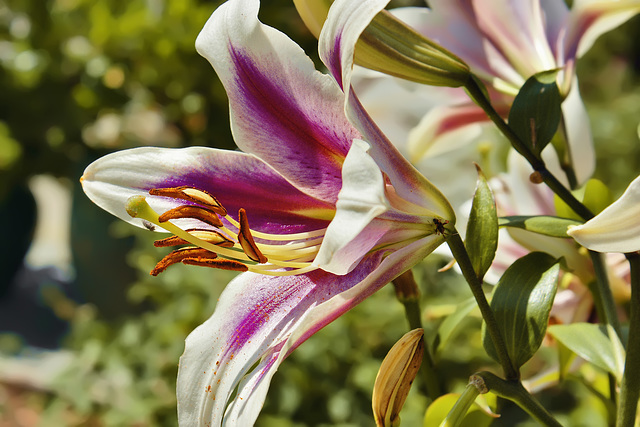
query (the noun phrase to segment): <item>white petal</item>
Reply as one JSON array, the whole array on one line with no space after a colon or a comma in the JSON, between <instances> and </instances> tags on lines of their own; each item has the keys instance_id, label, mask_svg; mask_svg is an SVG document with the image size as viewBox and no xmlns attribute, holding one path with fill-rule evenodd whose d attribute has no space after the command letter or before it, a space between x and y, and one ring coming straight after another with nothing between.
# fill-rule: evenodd
<instances>
[{"instance_id":1,"label":"white petal","mask_svg":"<svg viewBox=\"0 0 640 427\"><path fill-rule=\"evenodd\" d=\"M324 270L337 274L346 274L353 266L376 242L385 230L376 229L374 239L368 239L367 247L359 245L359 250L355 252L351 250L354 245L347 246L367 228L374 218L384 213L388 208L388 204L385 194L385 186L382 173L376 163L367 153L370 145L360 140L354 140L351 148L345 159L342 172L343 186L338 196L336 215L328 227L321 247L314 263Z\"/></svg>"},{"instance_id":2,"label":"white petal","mask_svg":"<svg viewBox=\"0 0 640 427\"><path fill-rule=\"evenodd\" d=\"M567 136L567 140L570 152L571 162L576 175L576 179L579 187L585 183L592 175L595 169L595 153L591 131L590 121L585 107L580 96L577 78L574 78L571 88L567 97L562 104L562 116Z\"/></svg>"},{"instance_id":3,"label":"white petal","mask_svg":"<svg viewBox=\"0 0 640 427\"><path fill-rule=\"evenodd\" d=\"M583 225L570 227L568 234L573 237L576 241L588 249L600 252L619 252L626 253L640 250L640 175L629 186L622 196L599 214Z\"/></svg>"}]
</instances>

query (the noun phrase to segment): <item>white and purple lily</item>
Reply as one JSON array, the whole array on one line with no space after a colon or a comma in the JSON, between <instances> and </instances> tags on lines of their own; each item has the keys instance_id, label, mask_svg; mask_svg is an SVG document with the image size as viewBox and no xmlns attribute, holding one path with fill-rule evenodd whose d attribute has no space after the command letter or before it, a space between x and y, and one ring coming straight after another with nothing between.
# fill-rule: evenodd
<instances>
[{"instance_id":1,"label":"white and purple lily","mask_svg":"<svg viewBox=\"0 0 640 427\"><path fill-rule=\"evenodd\" d=\"M588 50L599 36L623 23L640 11L640 0L607 1L589 0L574 1L570 10L563 0L528 1L508 0L434 0L429 2L429 8L417 7L392 9L394 14L428 38L437 42L466 62L473 73L486 82L494 105L498 112L506 116L514 97L527 78L544 70L563 69L560 85L566 97L562 105L563 118L562 125L568 144L569 161L575 172L576 184L581 185L592 175L595 162L588 117L580 96L575 71L576 60ZM451 97L450 101L429 110L409 135L409 150L412 161L417 164L423 156L431 156L460 147L461 140L476 140L481 133L480 128L488 124L488 120L479 107L469 101L459 102L460 97ZM447 89L447 92L461 92L460 89Z\"/></svg>"},{"instance_id":2,"label":"white and purple lily","mask_svg":"<svg viewBox=\"0 0 640 427\"><path fill-rule=\"evenodd\" d=\"M252 426L261 410L271 378L282 361L307 338L427 256L444 241L442 227L450 228L455 219L452 209L440 192L403 158L368 117L348 88L355 40L376 11L372 9L332 28L334 43L325 44L324 58L334 77L316 71L311 60L286 35L257 21L259 0L229 0L215 11L198 37L195 47L214 67L229 96L232 131L240 152L195 147L182 149L141 148L122 151L101 158L87 168L81 182L86 193L97 205L133 224L175 235L157 242L157 246L190 245L172 252L159 263L151 274L157 274L176 262L242 271L223 291L213 315L189 335L179 367L177 390L179 422L186 426Z\"/></svg>"}]
</instances>

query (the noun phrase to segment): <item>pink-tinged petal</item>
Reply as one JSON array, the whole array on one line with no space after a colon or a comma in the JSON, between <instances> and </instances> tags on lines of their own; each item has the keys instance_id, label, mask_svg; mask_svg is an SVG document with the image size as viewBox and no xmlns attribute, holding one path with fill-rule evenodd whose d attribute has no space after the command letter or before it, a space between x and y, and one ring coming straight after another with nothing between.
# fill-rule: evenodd
<instances>
[{"instance_id":1,"label":"pink-tinged petal","mask_svg":"<svg viewBox=\"0 0 640 427\"><path fill-rule=\"evenodd\" d=\"M578 186L583 184L594 174L596 162L590 123L587 112L580 95L577 78L574 78L569 93L561 105L562 113L562 118L567 140L571 162L575 173Z\"/></svg>"},{"instance_id":2,"label":"pink-tinged petal","mask_svg":"<svg viewBox=\"0 0 640 427\"><path fill-rule=\"evenodd\" d=\"M277 278L246 273L237 276L226 288L222 294L212 317L192 332L187 339L184 353L180 360L177 389L179 423L185 426L217 426L221 425L242 427L253 424L262 405L271 377L287 353L281 350L288 338L302 324L309 310L314 307L321 307L333 297L342 293L364 281L380 262L379 254L365 260L354 270L346 276L336 276L319 270L300 276L289 276ZM326 321L320 326L313 328L305 328L308 337L337 317L337 315L324 317ZM225 414L225 410L233 392L239 385L238 392ZM376 289L387 283L366 281ZM257 367L245 378L252 366L257 363Z\"/></svg>"},{"instance_id":3,"label":"pink-tinged petal","mask_svg":"<svg viewBox=\"0 0 640 427\"><path fill-rule=\"evenodd\" d=\"M388 0L368 0L357 2L346 0L336 0L332 5L319 40L319 52L321 58L336 80L347 94L345 105L345 112L350 121L361 133L363 137L371 146L370 155L387 176L399 195L406 200L430 210L436 215L446 218L452 222L455 220L455 215L449 203L439 190L412 166L400 153L380 130L362 106L351 88L351 82L355 45L360 35L378 12L384 8Z\"/></svg>"},{"instance_id":4,"label":"pink-tinged petal","mask_svg":"<svg viewBox=\"0 0 640 427\"><path fill-rule=\"evenodd\" d=\"M335 0L331 7L319 38L319 52L321 58L344 92L347 93L351 84L350 80L353 64L355 45L359 37L375 16L385 7L389 0L365 0L356 2L345 0Z\"/></svg>"},{"instance_id":5,"label":"pink-tinged petal","mask_svg":"<svg viewBox=\"0 0 640 427\"><path fill-rule=\"evenodd\" d=\"M508 62L523 76L527 77L541 71L556 68L555 59L546 36L544 12L541 8L539 0L527 1L499 0L473 0L473 7L477 24L485 37Z\"/></svg>"},{"instance_id":6,"label":"pink-tinged petal","mask_svg":"<svg viewBox=\"0 0 640 427\"><path fill-rule=\"evenodd\" d=\"M484 111L474 103L466 103L460 105L436 107L432 109L425 115L417 126L410 131L409 138L409 158L415 165L425 156L431 157L456 150L471 143L481 136L483 127L489 123L489 119Z\"/></svg>"},{"instance_id":7,"label":"pink-tinged petal","mask_svg":"<svg viewBox=\"0 0 640 427\"><path fill-rule=\"evenodd\" d=\"M579 243L588 249L600 252L619 252L623 253L640 251L640 175L629 186L622 196L596 216L582 225L570 227L568 233Z\"/></svg>"},{"instance_id":8,"label":"pink-tinged petal","mask_svg":"<svg viewBox=\"0 0 640 427\"><path fill-rule=\"evenodd\" d=\"M389 208L385 193L385 185L382 173L377 165L367 153L369 145L360 140L355 139L343 165L343 186L338 196L335 218L329 225L318 254L315 259L314 264L327 271L337 274L345 274L352 269L363 256L372 248L391 225L387 222L377 223L369 228L373 219L383 214ZM356 244L351 243L358 236Z\"/></svg>"},{"instance_id":9,"label":"pink-tinged petal","mask_svg":"<svg viewBox=\"0 0 640 427\"><path fill-rule=\"evenodd\" d=\"M236 143L244 151L255 154L277 170L294 185L310 195L331 202L335 201L341 185L340 173L342 161L353 139L360 135L345 117L343 111L344 95L331 78L316 71L312 62L296 44L282 33L259 22L257 18L259 0L238 0L226 2L213 13L196 41L196 48L213 66L224 85L229 98L233 132Z\"/></svg>"},{"instance_id":10,"label":"pink-tinged petal","mask_svg":"<svg viewBox=\"0 0 640 427\"><path fill-rule=\"evenodd\" d=\"M562 39L564 48L564 57L567 62L581 56L588 51L599 36L619 26L640 12L640 0L613 0L609 1L597 0L575 0L570 13L565 37Z\"/></svg>"},{"instance_id":11,"label":"pink-tinged petal","mask_svg":"<svg viewBox=\"0 0 640 427\"><path fill-rule=\"evenodd\" d=\"M149 196L148 191L154 188L189 186L206 191L215 196L228 211L231 216L236 217L238 210L243 207L247 212L253 229L268 232L280 233L312 230L325 227L333 215L334 208L331 204L312 198L294 187L268 165L254 156L245 153L201 147L174 149L143 147L113 153L99 159L87 167L81 180L85 192L90 199L99 206L122 219L137 226L143 226L141 220L132 218L125 210L126 201L133 195L144 195L153 209L161 213L183 202L165 197ZM187 219L178 225L188 228Z\"/></svg>"}]
</instances>

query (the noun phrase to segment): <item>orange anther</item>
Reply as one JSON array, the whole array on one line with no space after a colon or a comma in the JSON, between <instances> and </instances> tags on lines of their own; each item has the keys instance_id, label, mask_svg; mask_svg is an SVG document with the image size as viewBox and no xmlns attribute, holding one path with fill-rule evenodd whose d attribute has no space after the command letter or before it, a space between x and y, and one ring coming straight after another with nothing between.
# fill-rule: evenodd
<instances>
[{"instance_id":1,"label":"orange anther","mask_svg":"<svg viewBox=\"0 0 640 427\"><path fill-rule=\"evenodd\" d=\"M240 227L238 236L238 240L244 251L247 256L254 261L263 264L267 262L268 260L261 252L257 246L250 232L246 211L242 207L239 211L239 221Z\"/></svg>"},{"instance_id":2,"label":"orange anther","mask_svg":"<svg viewBox=\"0 0 640 427\"><path fill-rule=\"evenodd\" d=\"M159 216L159 220L161 223L172 219L193 218L200 220L210 225L218 228L223 227L223 224L215 212L212 211L199 206L183 205L168 211Z\"/></svg>"},{"instance_id":3,"label":"orange anther","mask_svg":"<svg viewBox=\"0 0 640 427\"><path fill-rule=\"evenodd\" d=\"M188 258L209 259L211 260L217 258L216 254L201 248L191 247L183 248L173 251L158 262L155 267L150 273L151 275L156 276L165 270L165 269L174 264L182 261Z\"/></svg>"},{"instance_id":4,"label":"orange anther","mask_svg":"<svg viewBox=\"0 0 640 427\"><path fill-rule=\"evenodd\" d=\"M216 268L226 270L243 272L248 271L248 267L240 262L232 260L222 259L189 258L185 258L187 259L182 260L182 264L201 266Z\"/></svg>"},{"instance_id":5,"label":"orange anther","mask_svg":"<svg viewBox=\"0 0 640 427\"><path fill-rule=\"evenodd\" d=\"M149 190L149 194L151 195L175 198L189 201L200 204L222 216L226 216L227 212L226 210L215 197L206 191L187 186L181 186L179 187L153 189Z\"/></svg>"}]
</instances>

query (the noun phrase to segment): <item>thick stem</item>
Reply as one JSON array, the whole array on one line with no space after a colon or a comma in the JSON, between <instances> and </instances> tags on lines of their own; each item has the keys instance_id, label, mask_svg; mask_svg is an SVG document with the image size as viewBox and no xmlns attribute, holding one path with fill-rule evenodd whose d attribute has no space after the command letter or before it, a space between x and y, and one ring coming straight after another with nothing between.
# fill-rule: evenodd
<instances>
[{"instance_id":1,"label":"thick stem","mask_svg":"<svg viewBox=\"0 0 640 427\"><path fill-rule=\"evenodd\" d=\"M405 310L405 314L411 330L419 328L423 329L421 320L420 297L420 292L411 270L408 270L392 282L395 288L397 298L403 305ZM424 342L424 351L423 358L420 370L425 384L427 396L433 400L437 399L441 394L439 380L428 341L423 338Z\"/></svg>"},{"instance_id":2,"label":"thick stem","mask_svg":"<svg viewBox=\"0 0 640 427\"><path fill-rule=\"evenodd\" d=\"M478 84L474 79L470 79L465 88L470 97L482 108L490 119L499 129L510 142L513 147L527 160L535 171L540 173L543 182L583 219L588 220L594 216L592 212L573 196L573 195L546 167L543 161L534 154L530 149L513 131L496 111L481 89Z\"/></svg>"},{"instance_id":3,"label":"thick stem","mask_svg":"<svg viewBox=\"0 0 640 427\"><path fill-rule=\"evenodd\" d=\"M482 286L482 282L476 274L463 242L456 229L447 239L447 242L469 286L481 312L483 318L488 332L496 349L497 355L504 372L506 378L512 380L519 379L520 375L518 370L509 357L505 342L502 336L493 312L485 296Z\"/></svg>"},{"instance_id":4,"label":"thick stem","mask_svg":"<svg viewBox=\"0 0 640 427\"><path fill-rule=\"evenodd\" d=\"M608 276L602 254L593 251L589 251L596 277L595 286L592 290L599 302L600 312L597 313L601 319L602 323L609 324L613 327L619 337L622 338L620 327L620 322L618 317L614 299L609 284Z\"/></svg>"},{"instance_id":5,"label":"thick stem","mask_svg":"<svg viewBox=\"0 0 640 427\"><path fill-rule=\"evenodd\" d=\"M625 368L621 386L617 418L617 427L633 427L635 422L637 411L638 402L640 398L640 359L640 253L636 253L626 254L631 270L631 293L629 327L628 344L627 342Z\"/></svg>"},{"instance_id":6,"label":"thick stem","mask_svg":"<svg viewBox=\"0 0 640 427\"><path fill-rule=\"evenodd\" d=\"M544 426L561 427L561 424L525 389L520 381L507 381L500 378L489 372L481 372L473 375L470 379L470 383L474 384L479 390L481 394L490 391L496 395L512 401L529 414L529 415Z\"/></svg>"}]
</instances>

